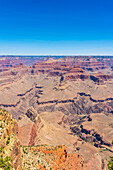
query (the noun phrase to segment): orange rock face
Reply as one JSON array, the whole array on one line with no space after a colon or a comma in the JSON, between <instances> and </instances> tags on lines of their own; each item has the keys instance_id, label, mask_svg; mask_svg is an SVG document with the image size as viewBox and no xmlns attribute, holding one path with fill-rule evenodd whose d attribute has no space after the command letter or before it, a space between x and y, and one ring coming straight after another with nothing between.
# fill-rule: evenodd
<instances>
[{"instance_id":1,"label":"orange rock face","mask_svg":"<svg viewBox=\"0 0 113 170\"><path fill-rule=\"evenodd\" d=\"M24 150L28 153L29 153L29 162L33 161L35 159L31 159L34 158L39 160L36 163L32 162L33 166L35 163L35 168L40 168L45 170L46 169L52 169L56 170L60 169L69 170L69 169L74 170L82 170L83 168L83 161L81 157L77 154L69 154L67 151L67 150L66 146L62 145L61 145L54 147L46 145L42 145L42 146L27 148L29 147L25 147ZM23 168L26 168L27 165L25 166L24 162L28 161L25 159L27 158L28 160L28 157L26 157L26 152L25 154L23 153L24 158L23 161Z\"/></svg>"},{"instance_id":2,"label":"orange rock face","mask_svg":"<svg viewBox=\"0 0 113 170\"><path fill-rule=\"evenodd\" d=\"M55 153L56 156L57 154L57 158L55 162L59 167L59 168L67 170L70 169L75 170L84 168L83 167L83 161L81 157L77 154L71 154L67 153L67 150L65 146L61 146L61 148L57 148L56 152ZM58 170L57 169L57 168L54 164L54 169Z\"/></svg>"}]
</instances>

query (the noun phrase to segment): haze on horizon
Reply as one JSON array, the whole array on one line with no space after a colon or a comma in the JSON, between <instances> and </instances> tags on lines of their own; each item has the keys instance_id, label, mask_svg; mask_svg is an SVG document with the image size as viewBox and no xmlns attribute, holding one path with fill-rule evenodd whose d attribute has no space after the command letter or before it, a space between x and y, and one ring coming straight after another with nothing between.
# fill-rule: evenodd
<instances>
[{"instance_id":1,"label":"haze on horizon","mask_svg":"<svg viewBox=\"0 0 113 170\"><path fill-rule=\"evenodd\" d=\"M3 55L13 54L20 55L57 55L113 55L113 1L111 0L105 1L107 0L79 0L81 1L73 0L39 0L23 0L18 1L12 0L0 1L0 54Z\"/></svg>"}]
</instances>

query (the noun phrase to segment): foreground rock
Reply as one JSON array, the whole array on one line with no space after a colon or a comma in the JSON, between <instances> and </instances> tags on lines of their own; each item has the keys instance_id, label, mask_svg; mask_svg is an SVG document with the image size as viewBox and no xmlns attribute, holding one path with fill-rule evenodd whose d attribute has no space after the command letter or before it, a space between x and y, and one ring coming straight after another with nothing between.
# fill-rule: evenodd
<instances>
[{"instance_id":1,"label":"foreground rock","mask_svg":"<svg viewBox=\"0 0 113 170\"><path fill-rule=\"evenodd\" d=\"M12 167L16 170L20 170L22 169L21 164L21 157L20 144L17 136L18 134L18 127L17 123L7 111L4 111L0 109L0 155L1 159L0 162L0 167L4 169L5 168L10 169Z\"/></svg>"},{"instance_id":2,"label":"foreground rock","mask_svg":"<svg viewBox=\"0 0 113 170\"><path fill-rule=\"evenodd\" d=\"M0 162L0 168L3 169L9 169L9 170L13 168L16 170L20 170L24 169L25 170L29 169L31 170L35 168L36 169L51 169L51 168L55 170L59 169L63 169L67 170L71 168L73 170L82 170L83 168L83 161L81 157L77 154L69 154L65 145L53 146L45 145L28 147L22 146L24 147L20 147L20 143L17 136L18 134L18 127L17 123L8 112L1 109L0 112L0 149L0 157L1 155ZM34 110L30 108L29 113L31 110L32 114Z\"/></svg>"},{"instance_id":3,"label":"foreground rock","mask_svg":"<svg viewBox=\"0 0 113 170\"><path fill-rule=\"evenodd\" d=\"M22 150L22 158L23 156L22 162L22 166L24 170L30 169L28 170L37 169L43 170L50 169L57 170L61 169L70 170L68 169L75 170L82 170L84 168L83 163L83 161L81 157L77 154L71 154L67 153L67 149L66 146L62 145L57 146L55 147L47 145L41 145L43 146L31 147L23 147Z\"/></svg>"}]
</instances>

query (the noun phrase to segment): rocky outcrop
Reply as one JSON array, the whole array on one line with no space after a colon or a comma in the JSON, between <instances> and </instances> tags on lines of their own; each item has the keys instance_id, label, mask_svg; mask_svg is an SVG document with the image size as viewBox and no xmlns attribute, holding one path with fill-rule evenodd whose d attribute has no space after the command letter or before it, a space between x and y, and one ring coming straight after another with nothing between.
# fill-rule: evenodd
<instances>
[{"instance_id":1,"label":"rocky outcrop","mask_svg":"<svg viewBox=\"0 0 113 170\"><path fill-rule=\"evenodd\" d=\"M111 139L109 135L110 132L111 135L113 133L112 130L112 128L108 125L107 127L107 125L109 121L109 118L107 121L107 117L104 115L101 114L98 116L97 114L97 118L96 117L95 115L93 121L91 117L89 120L89 116L85 118L85 121L81 122L79 123L81 124L72 125L70 128L74 134L78 135L83 141L88 142L94 145L95 147L100 148L104 148L109 151L113 153ZM106 117L105 125L103 125L103 130L99 129L99 131L96 124L96 119L100 116L101 117L103 117L101 116ZM105 129L108 133L109 134L106 134L105 136L103 132ZM107 135L108 135L108 137L106 136ZM112 120L111 121L112 123ZM89 121L91 122L88 122Z\"/></svg>"},{"instance_id":2,"label":"rocky outcrop","mask_svg":"<svg viewBox=\"0 0 113 170\"><path fill-rule=\"evenodd\" d=\"M21 164L21 158L20 143L17 136L18 134L18 127L17 123L8 112L4 110L4 111L0 109L0 151L1 149L0 154L1 158L3 158L4 164L7 157L9 161L9 164L9 165L13 167L16 170L20 170L22 169ZM3 166L1 163L0 165L1 169ZM8 165L8 164L6 165L7 167Z\"/></svg>"},{"instance_id":3,"label":"rocky outcrop","mask_svg":"<svg viewBox=\"0 0 113 170\"><path fill-rule=\"evenodd\" d=\"M29 117L31 121L35 122L35 120L37 116L37 111L32 107L30 107L27 111L26 116L27 114L28 119Z\"/></svg>"},{"instance_id":4,"label":"rocky outcrop","mask_svg":"<svg viewBox=\"0 0 113 170\"><path fill-rule=\"evenodd\" d=\"M70 170L68 169L75 170L82 170L83 168L84 167L82 158L77 153L73 154L69 154L67 151L67 150L66 146L62 145L56 146L57 147L46 145L41 145L43 146L31 147L23 147L22 151L23 157L22 165L23 169L28 169L33 167L37 169L44 169L42 170L51 169L57 170L60 169ZM34 161L37 160L39 161ZM28 154L29 152L29 156Z\"/></svg>"},{"instance_id":5,"label":"rocky outcrop","mask_svg":"<svg viewBox=\"0 0 113 170\"><path fill-rule=\"evenodd\" d=\"M72 74L68 73L70 74L67 73L64 77L64 79L65 81L70 80L76 80L81 79L79 80L84 80L89 78L89 75L85 74L86 73L82 74L78 74L70 73Z\"/></svg>"},{"instance_id":6,"label":"rocky outcrop","mask_svg":"<svg viewBox=\"0 0 113 170\"><path fill-rule=\"evenodd\" d=\"M99 84L103 84L105 80L106 81L112 79L113 77L112 75L108 75L100 73L94 75L90 75L90 79L96 83Z\"/></svg>"},{"instance_id":7,"label":"rocky outcrop","mask_svg":"<svg viewBox=\"0 0 113 170\"><path fill-rule=\"evenodd\" d=\"M113 76L111 75L99 73L97 75L96 73L96 78L97 76L100 80L105 81L112 79L113 79Z\"/></svg>"},{"instance_id":8,"label":"rocky outcrop","mask_svg":"<svg viewBox=\"0 0 113 170\"><path fill-rule=\"evenodd\" d=\"M100 145L104 144L104 142L101 136L100 137L100 133L99 135L98 133L93 130L95 129L89 130L85 129L83 126L84 125L78 126L71 127L72 132L74 132L77 136L78 134L81 139L86 141L87 142L93 143L94 141L94 146L98 146L97 147Z\"/></svg>"}]
</instances>

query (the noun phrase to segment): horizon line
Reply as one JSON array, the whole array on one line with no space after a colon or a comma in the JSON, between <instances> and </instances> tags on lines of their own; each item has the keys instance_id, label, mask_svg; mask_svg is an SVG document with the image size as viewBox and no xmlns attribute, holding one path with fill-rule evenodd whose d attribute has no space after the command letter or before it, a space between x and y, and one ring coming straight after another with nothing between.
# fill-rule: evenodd
<instances>
[{"instance_id":1,"label":"horizon line","mask_svg":"<svg viewBox=\"0 0 113 170\"><path fill-rule=\"evenodd\" d=\"M0 54L0 56L16 56L14 55L19 56L113 56L113 54Z\"/></svg>"}]
</instances>

